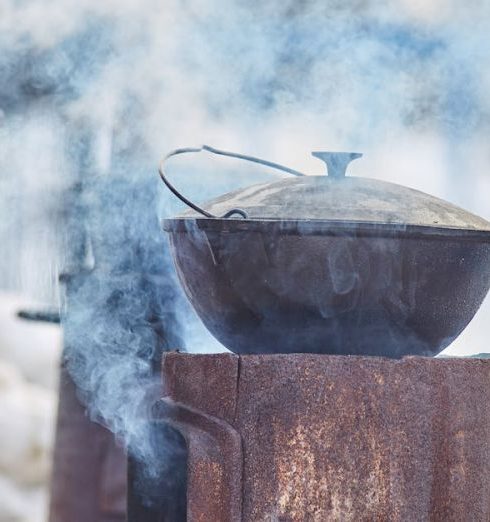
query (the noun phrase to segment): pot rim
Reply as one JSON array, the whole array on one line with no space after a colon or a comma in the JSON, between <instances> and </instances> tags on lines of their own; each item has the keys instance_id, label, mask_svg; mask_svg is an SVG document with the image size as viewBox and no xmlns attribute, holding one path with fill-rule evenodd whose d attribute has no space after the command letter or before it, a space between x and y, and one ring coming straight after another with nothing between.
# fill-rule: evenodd
<instances>
[{"instance_id":1,"label":"pot rim","mask_svg":"<svg viewBox=\"0 0 490 522\"><path fill-rule=\"evenodd\" d=\"M490 243L490 231L464 228L457 228L382 222L360 222L339 220L287 219L283 220L266 218L260 219L203 218L188 217L161 219L162 229L170 233L187 233L197 230L220 232L226 234L244 232L260 232L270 234L297 235L310 236L339 236L401 238L455 240L466 240L479 242Z\"/></svg>"}]
</instances>

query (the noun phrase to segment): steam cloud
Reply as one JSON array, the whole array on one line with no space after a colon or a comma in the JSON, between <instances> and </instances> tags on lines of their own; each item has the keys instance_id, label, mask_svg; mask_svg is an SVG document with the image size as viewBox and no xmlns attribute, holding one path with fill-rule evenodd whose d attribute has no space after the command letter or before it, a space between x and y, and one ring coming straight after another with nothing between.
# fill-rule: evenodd
<instances>
[{"instance_id":1,"label":"steam cloud","mask_svg":"<svg viewBox=\"0 0 490 522\"><path fill-rule=\"evenodd\" d=\"M162 153L175 147L208 143L277 161L311 173L322 168L308 153L312 150L360 150L366 157L352 165L349 172L397 182L430 192L490 218L490 157L487 140L490 123L490 6L486 0L464 2L432 0L385 2L377 0L322 1L235 1L223 3L202 0L157 2L152 0L106 2L58 0L26 3L6 0L0 1L0 195L2 202L0 237L7 253L0 262L1 284L30 290L49 300L56 293L58 272L78 273L93 268L96 274L67 282L69 320L67 324L68 366L92 414L128 443L140 442L142 455L148 451L139 418L153 392L154 346L184 346L193 351L220 349L195 319L176 287L156 216L171 216L181 208L159 187L155 168ZM273 175L223 161L223 166L197 155L172 164L172 176L188 197L198 201ZM157 341L151 326L158 318L168 327ZM485 320L473 327L473 339L484 338ZM482 346L467 346L466 350L483 351Z\"/></svg>"}]
</instances>

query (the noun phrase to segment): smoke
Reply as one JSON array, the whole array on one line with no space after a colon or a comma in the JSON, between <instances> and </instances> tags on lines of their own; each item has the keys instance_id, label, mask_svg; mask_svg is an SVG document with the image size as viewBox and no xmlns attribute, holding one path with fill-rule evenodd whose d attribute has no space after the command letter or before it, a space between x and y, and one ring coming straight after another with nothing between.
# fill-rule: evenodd
<instances>
[{"instance_id":1,"label":"smoke","mask_svg":"<svg viewBox=\"0 0 490 522\"><path fill-rule=\"evenodd\" d=\"M487 51L490 38L490 8L485 0L468 2L352 0L348 1L257 1L171 0L164 3L153 0L23 2L0 0L0 148L1 238L8 254L1 260L3 282L51 298L60 272L76 274L67 284L67 363L93 417L105 423L124 441L139 445L142 456L148 453L138 419L157 392L152 371L160 349L186 346L191 351L222 349L198 322L177 288L156 216L169 217L183 208L158 185L155 169L162 154L172 148L207 143L277 161L306 172L318 172L319 164L308 155L311 150L360 150L366 156L349 168L350 173L398 182L441 196L488 218L490 152L485 138L490 128L490 65ZM275 174L228 161L195 156L173 161L169 167L175 184L196 202ZM487 332L488 302L474 331ZM482 346L467 346L465 350L482 351ZM155 324L163 325L160 335L155 333Z\"/></svg>"}]
</instances>

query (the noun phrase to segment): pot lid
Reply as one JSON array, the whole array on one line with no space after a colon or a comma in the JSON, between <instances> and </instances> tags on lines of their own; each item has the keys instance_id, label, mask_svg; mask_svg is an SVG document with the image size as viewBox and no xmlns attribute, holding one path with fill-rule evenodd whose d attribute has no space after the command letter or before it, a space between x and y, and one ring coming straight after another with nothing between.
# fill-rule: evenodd
<instances>
[{"instance_id":1,"label":"pot lid","mask_svg":"<svg viewBox=\"0 0 490 522\"><path fill-rule=\"evenodd\" d=\"M205 210L214 215L221 216L236 208L243 210L249 219L288 220L314 220L425 226L490 231L490 222L445 201L416 190L379 180L355 177L349 177L339 180L324 176L305 176L300 178L286 179L271 183L259 184L223 195L203 205ZM197 212L188 210L181 217L200 217Z\"/></svg>"},{"instance_id":2,"label":"pot lid","mask_svg":"<svg viewBox=\"0 0 490 522\"><path fill-rule=\"evenodd\" d=\"M221 151L204 146L205 150L216 153L253 161L289 172L296 176L272 182L258 184L222 195L198 207L192 204L193 209L181 214L181 218L196 218L203 214L209 217L245 218L251 220L296 221L332 221L336 222L417 226L490 232L489 222L448 202L419 191L393 183L361 177L350 177L345 175L349 162L363 155L356 153L313 152L314 156L325 162L328 173L324 175L305 175L277 164L242 155ZM187 152L203 149L179 149ZM190 203L179 195L185 202Z\"/></svg>"}]
</instances>

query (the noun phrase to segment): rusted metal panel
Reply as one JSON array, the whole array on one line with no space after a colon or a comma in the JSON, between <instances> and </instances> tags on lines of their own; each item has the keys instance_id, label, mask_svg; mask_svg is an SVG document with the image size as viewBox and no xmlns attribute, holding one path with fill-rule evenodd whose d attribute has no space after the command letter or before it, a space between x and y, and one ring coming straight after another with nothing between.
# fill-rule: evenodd
<instances>
[{"instance_id":1,"label":"rusted metal panel","mask_svg":"<svg viewBox=\"0 0 490 522\"><path fill-rule=\"evenodd\" d=\"M426 512L430 520L453 521L466 520L485 521L490 520L490 370L489 361L466 359L437 359L426 365L419 358L408 358L397 366L398 408L391 424L397 431L391 459L395 481L392 487L394 503L394 512L397 520L408 520L419 517Z\"/></svg>"},{"instance_id":2,"label":"rusted metal panel","mask_svg":"<svg viewBox=\"0 0 490 522\"><path fill-rule=\"evenodd\" d=\"M239 356L225 353L204 355L194 354L181 354L177 352L170 352L163 355L163 383L165 394L171 397L178 397L179 402L198 409L210 415L232 422L235 415Z\"/></svg>"},{"instance_id":3,"label":"rusted metal panel","mask_svg":"<svg viewBox=\"0 0 490 522\"><path fill-rule=\"evenodd\" d=\"M367 358L363 364L353 364L353 358L341 357L295 356L280 358L266 357L242 358L237 425L245 441L243 506L244 520L345 520L354 515L357 521L361 515L368 520L389 514L384 510L389 503L389 461L383 455L386 450L386 440L383 428L383 388L376 381L380 360Z\"/></svg>"},{"instance_id":4,"label":"rusted metal panel","mask_svg":"<svg viewBox=\"0 0 490 522\"><path fill-rule=\"evenodd\" d=\"M216 521L239 522L241 518L241 504L242 460L241 437L227 422L166 398L161 400L160 407L161 414L165 416L170 425L177 429L184 437L187 443L188 451L187 503L187 522L205 522Z\"/></svg>"},{"instance_id":5,"label":"rusted metal panel","mask_svg":"<svg viewBox=\"0 0 490 522\"><path fill-rule=\"evenodd\" d=\"M389 521L426 520L440 521L490 520L490 361L470 359L435 359L412 357L401 360L365 357L306 355L252 355L240 357L235 390L236 412L231 424L241 437L243 460L234 462L242 474L242 494L236 493L242 503L241 521L342 521L383 520ZM193 357L175 353L172 357L172 375L166 375L167 380L179 380L178 387L168 383L174 400L184 402L185 394L178 395L192 380L194 389L206 390L205 373L190 366L203 364L207 356ZM209 397L196 395L192 397L193 408L218 411L220 406L209 401L221 401L220 377L230 379L230 372L225 370L222 375L215 377ZM209 489L209 475L203 475L200 467L189 465L188 474L197 489L202 488L202 500ZM228 522L230 518L214 518L218 521Z\"/></svg>"},{"instance_id":6,"label":"rusted metal panel","mask_svg":"<svg viewBox=\"0 0 490 522\"><path fill-rule=\"evenodd\" d=\"M114 437L111 432L89 419L84 408L76 396L75 386L66 369L62 367L60 377L60 400L58 412L53 471L51 485L51 496L49 522L124 522L126 518L126 457L122 449L116 445Z\"/></svg>"}]
</instances>

